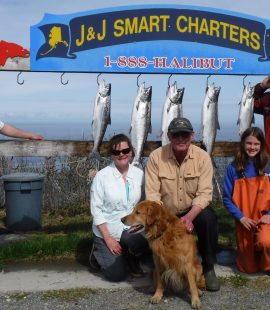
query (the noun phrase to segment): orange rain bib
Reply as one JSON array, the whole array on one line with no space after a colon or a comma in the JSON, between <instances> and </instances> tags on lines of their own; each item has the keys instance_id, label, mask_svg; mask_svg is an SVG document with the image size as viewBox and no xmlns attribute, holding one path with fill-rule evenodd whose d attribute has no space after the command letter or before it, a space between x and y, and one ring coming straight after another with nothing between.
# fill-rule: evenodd
<instances>
[{"instance_id":1,"label":"orange rain bib","mask_svg":"<svg viewBox=\"0 0 270 310\"><path fill-rule=\"evenodd\" d=\"M260 270L270 270L270 224L261 224L258 229L247 230L238 220L236 223L237 253L236 263L240 271L248 273L256 272ZM257 176L259 177L247 178L241 178L235 181L234 190L232 199L238 208L243 212L244 216L257 221L270 210L270 183L267 176Z\"/></svg>"}]
</instances>

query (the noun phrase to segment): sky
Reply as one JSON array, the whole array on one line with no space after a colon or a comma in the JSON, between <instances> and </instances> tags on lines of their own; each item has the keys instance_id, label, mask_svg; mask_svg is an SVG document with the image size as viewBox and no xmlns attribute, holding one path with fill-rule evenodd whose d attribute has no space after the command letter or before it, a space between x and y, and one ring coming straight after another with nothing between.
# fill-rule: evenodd
<instances>
[{"instance_id":1,"label":"sky","mask_svg":"<svg viewBox=\"0 0 270 310\"><path fill-rule=\"evenodd\" d=\"M17 85L17 72L10 72L0 71L0 119L5 122L9 122L18 127L31 128L43 135L48 139L53 139L52 125L68 123L70 128L64 130L63 134L69 132L69 137L72 138L72 130L75 130L75 123L83 125L79 132L86 138L91 138L91 123L94 103L98 87L96 74L88 73L65 73L63 79L68 81L68 85L62 85L60 81L61 73L48 73L24 72L20 75L20 79L25 81L23 85ZM45 13L60 14L66 14L119 6L126 6L128 2L117 0L111 1L75 0L0 0L0 40L17 43L26 48L30 48L30 26L37 24L41 21ZM237 122L239 106L243 90L243 76L216 76L212 75L208 81L221 87L219 102L219 122L221 128L217 136L217 140L224 140L224 136L229 140L238 140L238 131ZM107 135L116 132L123 132L128 133L130 125L132 107L137 91L137 75L111 74L102 74L101 78L112 84L112 108L111 113L112 123L107 130ZM184 116L190 119L199 137L200 132L201 110L204 98L206 83L206 75L172 75L170 82L177 81L178 87L185 87L183 106ZM162 1L146 1L134 0L131 5L150 4L178 4L209 7L229 10L233 12L249 14L261 18L269 19L270 0L258 0L257 2L244 0L208 1L204 0ZM145 82L146 86L152 85L152 133L149 137L156 138L160 132L162 108L166 97L166 90L168 82L168 74L151 75L140 75L139 82ZM256 84L262 80L265 76L249 76L245 78L246 83ZM262 116L255 116L256 125L262 127ZM228 130L229 136L224 135ZM35 122L35 127L31 126Z\"/></svg>"}]
</instances>

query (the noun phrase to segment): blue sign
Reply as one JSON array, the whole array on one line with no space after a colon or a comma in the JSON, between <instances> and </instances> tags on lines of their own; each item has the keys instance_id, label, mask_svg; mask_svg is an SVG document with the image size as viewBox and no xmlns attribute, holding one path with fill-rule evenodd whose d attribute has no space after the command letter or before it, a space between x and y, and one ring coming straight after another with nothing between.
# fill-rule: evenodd
<instances>
[{"instance_id":1,"label":"blue sign","mask_svg":"<svg viewBox=\"0 0 270 310\"><path fill-rule=\"evenodd\" d=\"M44 19L37 25L31 27L31 44L30 48L31 66L31 71L103 72L132 73L169 73L176 74L180 73L205 74L270 74L270 20L265 20L242 14L209 8L173 5L148 5L146 6L131 6L115 8L65 15L57 15L45 14Z\"/></svg>"}]
</instances>

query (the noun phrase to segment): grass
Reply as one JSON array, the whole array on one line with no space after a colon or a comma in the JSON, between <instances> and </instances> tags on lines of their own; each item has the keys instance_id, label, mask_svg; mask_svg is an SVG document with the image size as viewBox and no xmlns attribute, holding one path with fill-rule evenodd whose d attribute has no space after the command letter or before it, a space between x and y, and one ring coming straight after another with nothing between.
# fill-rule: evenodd
<instances>
[{"instance_id":1,"label":"grass","mask_svg":"<svg viewBox=\"0 0 270 310\"><path fill-rule=\"evenodd\" d=\"M41 259L44 257L53 257L72 256L75 254L78 247L81 241L88 238L90 241L90 234L83 232L70 232L72 233L61 234L63 235L56 234L44 235L46 234L30 235L25 240L3 246L0 252L0 261L8 258L21 259L30 258L35 259Z\"/></svg>"},{"instance_id":2,"label":"grass","mask_svg":"<svg viewBox=\"0 0 270 310\"><path fill-rule=\"evenodd\" d=\"M0 266L8 262L13 261L30 260L34 261L49 260L56 260L69 259L76 260L84 264L88 261L88 257L90 249L90 245L92 238L90 219L90 215L85 212L74 216L72 216L59 213L51 213L47 212L42 215L42 231L25 232L23 235L25 238L19 241L3 245L0 248ZM2 213L2 221L4 216Z\"/></svg>"},{"instance_id":3,"label":"grass","mask_svg":"<svg viewBox=\"0 0 270 310\"><path fill-rule=\"evenodd\" d=\"M247 287L262 291L268 290L270 283L270 277L263 277L249 278L244 275L232 275L234 276L224 277L219 277L219 280L221 284L232 286L236 288L243 287Z\"/></svg>"},{"instance_id":4,"label":"grass","mask_svg":"<svg viewBox=\"0 0 270 310\"><path fill-rule=\"evenodd\" d=\"M23 292L22 293L18 293L10 295L9 298L11 299L15 299L13 300L19 301L27 298L30 294L31 293L27 293Z\"/></svg>"},{"instance_id":5,"label":"grass","mask_svg":"<svg viewBox=\"0 0 270 310\"><path fill-rule=\"evenodd\" d=\"M251 280L246 277L241 275L235 275L228 277L220 278L220 281L221 283L231 285L235 287L247 286L247 285L249 282Z\"/></svg>"},{"instance_id":6,"label":"grass","mask_svg":"<svg viewBox=\"0 0 270 310\"><path fill-rule=\"evenodd\" d=\"M26 238L17 242L7 244L0 247L0 268L9 262L25 260L40 261L45 260L56 261L65 259L78 261L83 264L87 265L92 237L89 210L86 206L78 208L74 205L73 208L63 208L59 211L49 212L42 213L42 231L27 232L22 235ZM234 221L224 208L220 203L215 203L213 207L218 216L219 230L219 246L222 248L228 248L235 247L234 225ZM5 214L0 211L0 220L4 221Z\"/></svg>"}]
</instances>

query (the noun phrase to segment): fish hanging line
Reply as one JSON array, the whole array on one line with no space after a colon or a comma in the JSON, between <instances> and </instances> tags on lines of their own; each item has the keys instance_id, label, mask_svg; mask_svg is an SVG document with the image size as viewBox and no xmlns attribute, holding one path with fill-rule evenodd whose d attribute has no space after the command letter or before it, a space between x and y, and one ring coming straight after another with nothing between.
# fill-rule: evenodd
<instances>
[{"instance_id":1,"label":"fish hanging line","mask_svg":"<svg viewBox=\"0 0 270 310\"><path fill-rule=\"evenodd\" d=\"M207 93L209 86L209 79L211 76L211 74L207 76L206 83L206 89L205 93L207 94ZM207 95L209 100L211 101L211 98Z\"/></svg>"},{"instance_id":2,"label":"fish hanging line","mask_svg":"<svg viewBox=\"0 0 270 310\"><path fill-rule=\"evenodd\" d=\"M140 86L139 85L139 77L143 74L139 73L141 74L138 74L137 79L137 84L138 90ZM145 81L142 82L145 83Z\"/></svg>"},{"instance_id":3,"label":"fish hanging line","mask_svg":"<svg viewBox=\"0 0 270 310\"><path fill-rule=\"evenodd\" d=\"M24 84L24 80L20 81L19 82L19 78L22 73L22 71L20 71L17 76L17 82L19 85L23 85Z\"/></svg>"},{"instance_id":4,"label":"fish hanging line","mask_svg":"<svg viewBox=\"0 0 270 310\"><path fill-rule=\"evenodd\" d=\"M23 85L25 80L19 81L19 76L21 75L23 71L20 71L17 76L17 82L19 85ZM66 82L63 81L63 75L67 72L63 72L61 75L61 84L63 85L67 85L69 82L69 80L66 80ZM170 80L173 74L170 74L168 80L168 86L170 86ZM99 73L97 76L97 83L99 86L99 76L103 73ZM247 76L248 75L244 75L243 80L243 85L245 88L245 82L244 82ZM139 88L139 84L138 80L141 75L141 72L137 77L137 85ZM208 86L208 82L209 78L213 75L209 74L207 77L207 85L206 90ZM44 72L51 72L49 71L41 71ZM10 70L5 70L8 71Z\"/></svg>"},{"instance_id":5,"label":"fish hanging line","mask_svg":"<svg viewBox=\"0 0 270 310\"><path fill-rule=\"evenodd\" d=\"M205 92L207 95L207 93L209 86L209 80L211 76L211 74L207 76L206 81L206 88ZM208 97L211 102L211 99L209 97L208 95Z\"/></svg>"},{"instance_id":6,"label":"fish hanging line","mask_svg":"<svg viewBox=\"0 0 270 310\"><path fill-rule=\"evenodd\" d=\"M137 86L139 89L139 78L141 75L140 73L137 77Z\"/></svg>"},{"instance_id":7,"label":"fish hanging line","mask_svg":"<svg viewBox=\"0 0 270 310\"><path fill-rule=\"evenodd\" d=\"M211 74L207 76L206 83L206 90L208 87L209 83L209 79L211 76Z\"/></svg>"},{"instance_id":8,"label":"fish hanging line","mask_svg":"<svg viewBox=\"0 0 270 310\"><path fill-rule=\"evenodd\" d=\"M99 86L100 85L99 78L99 76L103 73L99 73L97 76L97 85Z\"/></svg>"},{"instance_id":9,"label":"fish hanging line","mask_svg":"<svg viewBox=\"0 0 270 310\"><path fill-rule=\"evenodd\" d=\"M170 80L172 76L172 74L170 74L168 78L168 87L170 87Z\"/></svg>"},{"instance_id":10,"label":"fish hanging line","mask_svg":"<svg viewBox=\"0 0 270 310\"><path fill-rule=\"evenodd\" d=\"M245 81L245 80L247 76L246 74L243 78L243 83L242 81L243 85L243 89L245 89L246 86Z\"/></svg>"},{"instance_id":11,"label":"fish hanging line","mask_svg":"<svg viewBox=\"0 0 270 310\"><path fill-rule=\"evenodd\" d=\"M23 85L24 84L24 80L21 81L19 80L20 78L21 73L22 75L22 71L20 71L17 76L17 82L19 85ZM65 73L64 71L61 75L61 84L63 85L67 85L69 81L70 80L66 80L66 82L63 81L63 76Z\"/></svg>"},{"instance_id":12,"label":"fish hanging line","mask_svg":"<svg viewBox=\"0 0 270 310\"><path fill-rule=\"evenodd\" d=\"M64 71L61 75L61 84L63 85L67 85L69 81L70 80L66 80L66 82L63 82L63 77L65 73Z\"/></svg>"}]
</instances>

